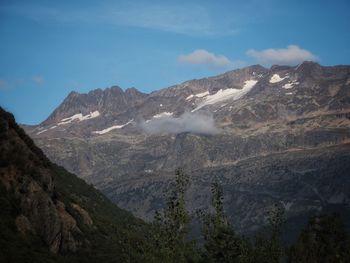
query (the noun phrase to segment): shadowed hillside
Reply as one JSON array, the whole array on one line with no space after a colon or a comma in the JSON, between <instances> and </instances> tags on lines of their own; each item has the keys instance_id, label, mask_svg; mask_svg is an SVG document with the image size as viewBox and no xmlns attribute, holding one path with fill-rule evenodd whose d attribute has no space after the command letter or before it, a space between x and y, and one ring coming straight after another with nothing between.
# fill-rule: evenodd
<instances>
[{"instance_id":1,"label":"shadowed hillside","mask_svg":"<svg viewBox=\"0 0 350 263\"><path fill-rule=\"evenodd\" d=\"M13 116L0 108L0 205L1 209L0 226L0 254L1 262L115 262L141 261L143 255L142 247L145 243L145 236L148 230L147 225L127 212L117 207L93 187L64 169L50 162L42 152L16 123Z\"/></svg>"}]
</instances>

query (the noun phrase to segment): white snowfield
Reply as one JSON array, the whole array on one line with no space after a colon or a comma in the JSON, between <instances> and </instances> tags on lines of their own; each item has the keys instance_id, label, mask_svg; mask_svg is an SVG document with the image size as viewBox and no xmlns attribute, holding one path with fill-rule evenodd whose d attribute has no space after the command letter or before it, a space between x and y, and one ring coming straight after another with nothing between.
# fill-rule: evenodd
<instances>
[{"instance_id":1,"label":"white snowfield","mask_svg":"<svg viewBox=\"0 0 350 263\"><path fill-rule=\"evenodd\" d=\"M258 81L256 80L246 80L244 84L242 88L243 89L236 89L232 88L223 90L224 89L221 89L217 92L215 94L206 96L204 101L195 108L192 112L196 111L203 107L207 105L216 104L216 103L228 100L228 99L237 100L239 99L250 91L255 85Z\"/></svg>"},{"instance_id":2,"label":"white snowfield","mask_svg":"<svg viewBox=\"0 0 350 263\"><path fill-rule=\"evenodd\" d=\"M35 134L38 135L47 131L48 131L48 129L44 129Z\"/></svg>"},{"instance_id":3,"label":"white snowfield","mask_svg":"<svg viewBox=\"0 0 350 263\"><path fill-rule=\"evenodd\" d=\"M157 114L152 117L155 118L160 118L170 116L174 115L173 114L173 112L163 112L158 114Z\"/></svg>"},{"instance_id":4,"label":"white snowfield","mask_svg":"<svg viewBox=\"0 0 350 263\"><path fill-rule=\"evenodd\" d=\"M99 111L93 111L95 112L90 112L90 114L84 115L81 113L76 114L70 117L62 119L57 125L62 125L70 123L75 120L82 121L98 117L100 115Z\"/></svg>"},{"instance_id":5,"label":"white snowfield","mask_svg":"<svg viewBox=\"0 0 350 263\"><path fill-rule=\"evenodd\" d=\"M293 87L292 83L288 83L282 86L284 89L291 89Z\"/></svg>"},{"instance_id":6,"label":"white snowfield","mask_svg":"<svg viewBox=\"0 0 350 263\"><path fill-rule=\"evenodd\" d=\"M290 89L294 87L294 86L299 84L299 82L297 81L292 81L288 83L283 85L282 87L285 89Z\"/></svg>"},{"instance_id":7,"label":"white snowfield","mask_svg":"<svg viewBox=\"0 0 350 263\"><path fill-rule=\"evenodd\" d=\"M100 131L93 131L92 133L98 134L101 135L109 132L115 129L120 129L126 126L132 122L133 122L133 119L131 120L126 123L122 125L115 125L108 128L104 129Z\"/></svg>"},{"instance_id":8,"label":"white snowfield","mask_svg":"<svg viewBox=\"0 0 350 263\"><path fill-rule=\"evenodd\" d=\"M275 74L270 78L269 82L272 83L276 83L280 82L285 79L289 77L287 76L286 76L282 78L277 74Z\"/></svg>"},{"instance_id":9,"label":"white snowfield","mask_svg":"<svg viewBox=\"0 0 350 263\"><path fill-rule=\"evenodd\" d=\"M192 98L197 97L199 98L204 97L208 95L209 95L209 91L204 91L206 92L195 94L189 95L186 99L186 100L190 100Z\"/></svg>"}]
</instances>

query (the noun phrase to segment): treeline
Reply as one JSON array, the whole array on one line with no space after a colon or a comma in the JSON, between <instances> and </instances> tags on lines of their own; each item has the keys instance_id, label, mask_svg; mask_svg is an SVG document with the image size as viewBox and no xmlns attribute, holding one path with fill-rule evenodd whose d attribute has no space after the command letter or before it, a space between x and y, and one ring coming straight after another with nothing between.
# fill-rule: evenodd
<instances>
[{"instance_id":1,"label":"treeline","mask_svg":"<svg viewBox=\"0 0 350 263\"><path fill-rule=\"evenodd\" d=\"M301 233L298 239L293 245L286 247L280 238L284 220L284 208L276 204L269 214L269 224L265 231L252 238L246 238L236 233L226 217L224 209L223 190L219 182L214 182L211 189L212 195L212 205L215 210L211 213L200 211L193 218L186 209L185 196L189 183L189 176L178 168L173 186L168 194L166 206L162 212L157 212L153 226L152 236L148 247L145 251L145 261L152 262L227 262L250 263L276 263L280 262L299 263L333 263L337 262L341 263L350 262L350 241L346 233L344 226L337 215L327 215L311 217ZM191 230L191 222L195 218L201 223L201 233L204 240L200 244L188 237Z\"/></svg>"}]
</instances>

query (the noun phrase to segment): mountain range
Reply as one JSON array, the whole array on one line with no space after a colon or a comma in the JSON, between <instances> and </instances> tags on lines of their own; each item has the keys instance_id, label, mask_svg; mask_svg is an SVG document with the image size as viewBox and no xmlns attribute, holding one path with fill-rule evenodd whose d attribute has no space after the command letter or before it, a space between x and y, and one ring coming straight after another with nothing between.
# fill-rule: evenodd
<instances>
[{"instance_id":1,"label":"mountain range","mask_svg":"<svg viewBox=\"0 0 350 263\"><path fill-rule=\"evenodd\" d=\"M190 210L194 212L210 205L210 184L217 179L224 187L225 208L233 225L241 232L253 232L267 220L267 212L277 201L284 206L291 234L311 214L334 211L350 216L350 66L338 66L326 67L313 62L305 62L297 66L274 66L267 68L257 65L231 71L212 77L192 80L147 94L141 92L134 88L123 90L117 86L103 90L97 89L85 94L71 92L46 120L38 125L21 125L49 158L98 188L111 200L119 206L146 220L152 220L155 211L163 206L163 196L176 168L181 167L191 176L191 185L187 197Z\"/></svg>"}]
</instances>

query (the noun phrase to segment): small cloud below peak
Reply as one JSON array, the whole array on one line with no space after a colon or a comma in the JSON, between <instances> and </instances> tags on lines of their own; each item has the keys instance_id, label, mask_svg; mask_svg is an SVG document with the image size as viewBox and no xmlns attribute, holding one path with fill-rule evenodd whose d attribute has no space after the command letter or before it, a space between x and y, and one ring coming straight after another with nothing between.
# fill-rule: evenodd
<instances>
[{"instance_id":1,"label":"small cloud below peak","mask_svg":"<svg viewBox=\"0 0 350 263\"><path fill-rule=\"evenodd\" d=\"M215 125L213 116L198 112L199 113L191 113L187 112L178 117L174 117L171 115L164 116L147 121L144 121L139 124L142 129L146 132L150 134L177 134L185 132L188 132L196 134L207 134L205 135L216 134L220 132L220 131Z\"/></svg>"}]
</instances>

